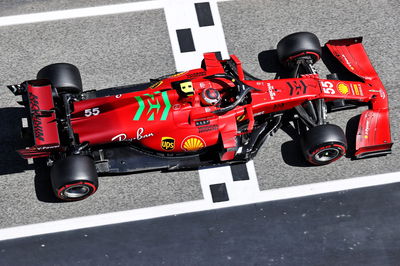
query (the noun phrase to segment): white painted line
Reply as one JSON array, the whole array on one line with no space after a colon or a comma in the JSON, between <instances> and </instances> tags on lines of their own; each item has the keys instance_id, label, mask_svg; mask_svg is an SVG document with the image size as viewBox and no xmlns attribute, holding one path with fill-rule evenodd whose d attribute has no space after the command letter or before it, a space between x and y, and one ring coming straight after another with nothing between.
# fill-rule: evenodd
<instances>
[{"instance_id":1,"label":"white painted line","mask_svg":"<svg viewBox=\"0 0 400 266\"><path fill-rule=\"evenodd\" d=\"M145 1L101 6L61 10L44 12L27 14L8 16L0 17L0 26L7 26L24 24L44 22L60 20L80 18L84 17L88 17L117 14L141 11L151 10L156 9L160 9L165 7L167 1L163 0L154 0L150 1ZM230 1L228 0L216 0L220 2Z\"/></svg>"},{"instance_id":2,"label":"white painted line","mask_svg":"<svg viewBox=\"0 0 400 266\"><path fill-rule=\"evenodd\" d=\"M307 196L360 188L400 182L400 171L392 173L346 179L282 188L263 191L258 191L253 198L245 198L219 203L212 203L207 199L195 201L173 204L158 206L147 208L109 213L68 219L1 229L0 230L0 241L32 236L94 227L156 218L187 213L237 206L256 203L273 201Z\"/></svg>"},{"instance_id":3,"label":"white painted line","mask_svg":"<svg viewBox=\"0 0 400 266\"><path fill-rule=\"evenodd\" d=\"M250 180L251 179L257 179L257 177L255 169L254 161L252 160L250 160L246 165Z\"/></svg>"},{"instance_id":4,"label":"white painted line","mask_svg":"<svg viewBox=\"0 0 400 266\"><path fill-rule=\"evenodd\" d=\"M184 71L200 67L203 57L203 53L220 51L223 58L229 58L221 21L216 0L209 0L214 22L214 26L203 27L199 27L197 16L194 4L198 2L206 2L208 1L190 0L165 0L165 14L170 38L177 71ZM191 52L181 53L176 32L179 29L191 29L196 50L197 51Z\"/></svg>"},{"instance_id":5,"label":"white painted line","mask_svg":"<svg viewBox=\"0 0 400 266\"><path fill-rule=\"evenodd\" d=\"M43 22L50 21L96 16L117 14L140 11L150 10L155 9L159 9L164 7L163 1L158 0L149 1L137 2L123 4L107 5L94 7L80 8L74 9L53 11L37 13L19 15L0 17L0 26L8 26L22 24Z\"/></svg>"}]
</instances>

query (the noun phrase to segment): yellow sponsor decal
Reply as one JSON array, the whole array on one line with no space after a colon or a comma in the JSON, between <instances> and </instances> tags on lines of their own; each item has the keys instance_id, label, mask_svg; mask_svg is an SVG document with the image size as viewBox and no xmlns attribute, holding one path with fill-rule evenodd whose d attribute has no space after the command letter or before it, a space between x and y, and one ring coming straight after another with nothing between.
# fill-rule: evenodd
<instances>
[{"instance_id":1,"label":"yellow sponsor decal","mask_svg":"<svg viewBox=\"0 0 400 266\"><path fill-rule=\"evenodd\" d=\"M183 75L187 73L187 71L183 71L185 72L181 72L174 74L171 75L167 78L177 77Z\"/></svg>"},{"instance_id":2,"label":"yellow sponsor decal","mask_svg":"<svg viewBox=\"0 0 400 266\"><path fill-rule=\"evenodd\" d=\"M360 95L360 92L359 92L357 84L351 84L352 87L354 91L355 96L356 95Z\"/></svg>"},{"instance_id":3,"label":"yellow sponsor decal","mask_svg":"<svg viewBox=\"0 0 400 266\"><path fill-rule=\"evenodd\" d=\"M175 139L170 137L162 137L161 142L161 148L164 150L168 150L166 151L173 150L175 147Z\"/></svg>"},{"instance_id":4,"label":"yellow sponsor decal","mask_svg":"<svg viewBox=\"0 0 400 266\"><path fill-rule=\"evenodd\" d=\"M343 95L345 95L349 94L349 88L346 84L342 83L339 83L337 86L338 91Z\"/></svg>"},{"instance_id":5,"label":"yellow sponsor decal","mask_svg":"<svg viewBox=\"0 0 400 266\"><path fill-rule=\"evenodd\" d=\"M150 86L151 89L155 89L161 85L162 85L163 81L159 81L155 83Z\"/></svg>"},{"instance_id":6,"label":"yellow sponsor decal","mask_svg":"<svg viewBox=\"0 0 400 266\"><path fill-rule=\"evenodd\" d=\"M193 85L191 81L187 81L187 82L180 83L180 88L183 93L185 93L185 95L190 96L194 95L194 90Z\"/></svg>"},{"instance_id":7,"label":"yellow sponsor decal","mask_svg":"<svg viewBox=\"0 0 400 266\"><path fill-rule=\"evenodd\" d=\"M237 121L241 122L242 121L243 121L245 117L244 113L243 115L241 115L237 117Z\"/></svg>"},{"instance_id":8,"label":"yellow sponsor decal","mask_svg":"<svg viewBox=\"0 0 400 266\"><path fill-rule=\"evenodd\" d=\"M189 136L184 139L182 143L182 148L183 150L191 152L192 151L196 151L201 149L205 147L205 143L203 139L197 136Z\"/></svg>"}]
</instances>

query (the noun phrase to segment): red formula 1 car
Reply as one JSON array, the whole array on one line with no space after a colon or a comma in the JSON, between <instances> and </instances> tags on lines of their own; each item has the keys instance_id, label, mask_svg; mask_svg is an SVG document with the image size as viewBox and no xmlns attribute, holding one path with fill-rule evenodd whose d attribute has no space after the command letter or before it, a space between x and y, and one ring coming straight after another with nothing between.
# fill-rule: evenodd
<instances>
[{"instance_id":1,"label":"red formula 1 car","mask_svg":"<svg viewBox=\"0 0 400 266\"><path fill-rule=\"evenodd\" d=\"M52 185L57 197L63 200L81 200L94 193L98 185L97 173L122 173L154 170L171 171L186 169L195 169L201 166L246 162L255 156L262 144L280 128L292 128L297 135L306 160L313 165L324 165L332 162L345 155L348 146L346 136L340 127L328 123L327 113L362 106L369 107L360 117L352 157L357 158L389 154L392 148L388 110L388 96L361 43L361 38L330 40L322 49L316 35L302 31L285 37L278 43L276 54L283 67L274 80L259 80L244 71L238 58L232 54L229 60L218 59L215 53L205 53L201 68L158 78L141 87L134 85L98 91L83 92L79 71L75 66L64 63L49 65L38 72L37 79L9 87L15 95L22 95L28 113L29 127L22 130L25 135L31 133L35 145L18 151L23 158L47 157L51 172ZM322 55L330 60L323 60L329 69L336 69L324 79L318 76L313 65Z\"/></svg>"}]
</instances>

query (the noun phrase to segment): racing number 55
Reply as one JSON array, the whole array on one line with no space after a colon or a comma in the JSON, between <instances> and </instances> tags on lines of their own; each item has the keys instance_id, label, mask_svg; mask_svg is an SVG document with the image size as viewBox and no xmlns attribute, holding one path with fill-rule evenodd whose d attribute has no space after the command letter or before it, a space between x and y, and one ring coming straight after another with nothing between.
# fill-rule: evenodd
<instances>
[{"instance_id":1,"label":"racing number 55","mask_svg":"<svg viewBox=\"0 0 400 266\"><path fill-rule=\"evenodd\" d=\"M84 113L85 117L96 116L100 114L100 111L98 107L94 107L96 108L85 109Z\"/></svg>"},{"instance_id":2,"label":"racing number 55","mask_svg":"<svg viewBox=\"0 0 400 266\"><path fill-rule=\"evenodd\" d=\"M321 85L324 93L329 94L334 94L336 93L334 89L333 88L333 83L329 81L321 81Z\"/></svg>"}]
</instances>

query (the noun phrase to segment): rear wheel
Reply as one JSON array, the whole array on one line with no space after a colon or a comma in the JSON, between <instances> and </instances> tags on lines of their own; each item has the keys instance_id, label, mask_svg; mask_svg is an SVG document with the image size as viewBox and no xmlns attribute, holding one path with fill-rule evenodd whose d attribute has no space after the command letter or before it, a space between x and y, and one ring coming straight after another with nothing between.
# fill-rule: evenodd
<instances>
[{"instance_id":1,"label":"rear wheel","mask_svg":"<svg viewBox=\"0 0 400 266\"><path fill-rule=\"evenodd\" d=\"M294 66L296 62L299 58L306 57L310 58L313 64L319 60L322 52L319 40L315 34L308 32L299 32L288 35L281 40L277 45L277 51L278 57L280 61L284 66L288 66L290 67Z\"/></svg>"},{"instance_id":2,"label":"rear wheel","mask_svg":"<svg viewBox=\"0 0 400 266\"><path fill-rule=\"evenodd\" d=\"M67 93L78 94L82 92L82 82L80 73L77 67L71 64L65 63L55 63L57 64L52 64L45 67L40 70L37 75L37 79L46 79L50 80L51 84L56 88L59 93Z\"/></svg>"},{"instance_id":3,"label":"rear wheel","mask_svg":"<svg viewBox=\"0 0 400 266\"><path fill-rule=\"evenodd\" d=\"M51 170L51 180L53 189L57 197L66 201L73 201L85 199L97 191L98 183L98 178L93 159L87 156L79 155L73 155L57 161Z\"/></svg>"},{"instance_id":4,"label":"rear wheel","mask_svg":"<svg viewBox=\"0 0 400 266\"><path fill-rule=\"evenodd\" d=\"M337 160L343 156L346 153L347 143L345 135L343 131L339 126L331 124L327 124L323 125L320 125L312 128L305 133L301 140L301 146L306 160L312 164L317 165L325 165Z\"/></svg>"}]
</instances>

